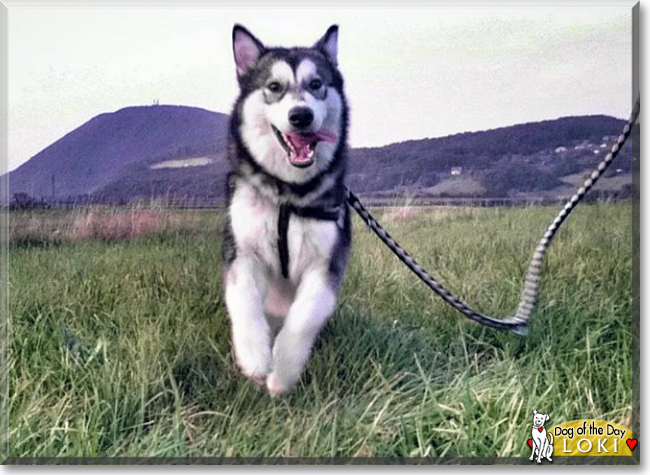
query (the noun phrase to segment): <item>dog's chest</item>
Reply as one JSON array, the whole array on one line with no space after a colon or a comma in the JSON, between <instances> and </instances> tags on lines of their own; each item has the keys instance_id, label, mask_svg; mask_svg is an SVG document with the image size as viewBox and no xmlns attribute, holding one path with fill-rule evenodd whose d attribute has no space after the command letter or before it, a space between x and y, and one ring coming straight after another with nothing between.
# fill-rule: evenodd
<instances>
[{"instance_id":1,"label":"dog's chest","mask_svg":"<svg viewBox=\"0 0 650 475\"><path fill-rule=\"evenodd\" d=\"M261 195L252 187L241 185L234 192L229 209L232 229L237 249L237 254L255 256L276 275L280 274L280 259L278 247L279 229L279 206ZM299 278L304 271L315 266L328 264L339 233L338 224L334 221L327 221L290 215L287 231L287 244L289 256L289 272L292 280Z\"/></svg>"}]
</instances>

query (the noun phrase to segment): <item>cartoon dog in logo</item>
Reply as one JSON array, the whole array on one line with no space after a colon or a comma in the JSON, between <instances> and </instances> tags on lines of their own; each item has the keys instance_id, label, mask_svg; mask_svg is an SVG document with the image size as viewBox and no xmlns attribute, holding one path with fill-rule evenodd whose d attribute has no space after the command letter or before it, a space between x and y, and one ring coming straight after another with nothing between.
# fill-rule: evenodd
<instances>
[{"instance_id":1,"label":"cartoon dog in logo","mask_svg":"<svg viewBox=\"0 0 650 475\"><path fill-rule=\"evenodd\" d=\"M547 432L544 426L546 421L550 420L550 416L547 414L537 413L539 412L533 408L533 425L531 433L532 433L532 452L529 460L532 461L537 453L537 463L541 463L542 458L546 458L550 462L552 462L551 456L553 455L553 436L549 431L550 441L547 437Z\"/></svg>"}]
</instances>

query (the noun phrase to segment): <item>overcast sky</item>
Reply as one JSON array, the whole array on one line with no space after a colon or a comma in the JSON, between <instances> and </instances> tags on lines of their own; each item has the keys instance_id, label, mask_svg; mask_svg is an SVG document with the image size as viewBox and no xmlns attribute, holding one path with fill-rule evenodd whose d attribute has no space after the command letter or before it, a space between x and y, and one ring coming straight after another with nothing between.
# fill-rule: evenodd
<instances>
[{"instance_id":1,"label":"overcast sky","mask_svg":"<svg viewBox=\"0 0 650 475\"><path fill-rule=\"evenodd\" d=\"M569 115L604 114L626 119L631 106L631 13L630 2L611 2L619 6L450 8L436 6L390 9L386 7L316 7L228 8L217 2L188 8L132 7L11 7L8 15L9 169L13 169L56 140L98 114L134 105L167 104L195 106L228 113L237 93L231 46L231 26L241 22L268 45L313 44L333 22L340 24L339 63L346 80L346 92L352 109L350 140L352 146L374 146L412 138L435 137Z\"/></svg>"}]
</instances>

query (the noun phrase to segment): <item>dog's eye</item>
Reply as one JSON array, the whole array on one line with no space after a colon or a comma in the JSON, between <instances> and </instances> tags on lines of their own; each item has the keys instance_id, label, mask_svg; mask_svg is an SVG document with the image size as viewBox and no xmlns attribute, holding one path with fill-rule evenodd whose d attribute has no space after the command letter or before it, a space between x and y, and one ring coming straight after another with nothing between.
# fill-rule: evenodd
<instances>
[{"instance_id":1,"label":"dog's eye","mask_svg":"<svg viewBox=\"0 0 650 475\"><path fill-rule=\"evenodd\" d=\"M317 90L321 88L323 84L321 80L317 79L315 79L310 82L309 86L311 90Z\"/></svg>"},{"instance_id":2,"label":"dog's eye","mask_svg":"<svg viewBox=\"0 0 650 475\"><path fill-rule=\"evenodd\" d=\"M273 93L278 93L282 91L282 85L278 82L275 81L270 83L267 86L268 90Z\"/></svg>"}]
</instances>

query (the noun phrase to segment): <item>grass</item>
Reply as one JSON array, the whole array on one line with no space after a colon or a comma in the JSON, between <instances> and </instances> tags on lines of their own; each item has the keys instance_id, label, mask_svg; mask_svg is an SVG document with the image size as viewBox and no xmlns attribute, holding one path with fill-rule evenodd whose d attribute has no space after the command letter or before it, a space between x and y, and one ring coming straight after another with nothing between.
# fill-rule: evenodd
<instances>
[{"instance_id":1,"label":"grass","mask_svg":"<svg viewBox=\"0 0 650 475\"><path fill-rule=\"evenodd\" d=\"M482 327L461 317L430 292L355 218L354 252L335 316L323 330L303 380L292 394L274 400L237 374L232 361L229 330L221 293L218 213L178 213L178 219L191 223L122 239L100 240L83 237L10 243L10 351L6 369L10 385L8 431L0 442L9 442L9 456L484 456L529 456L527 441L533 408L551 414L553 424L580 418L604 419L630 426L632 390L631 349L631 206L622 203L581 206L560 232L545 265L541 299L527 339ZM515 309L524 272L533 249L556 210L548 208L430 211L397 218L387 215L386 227L421 263L468 302L487 314L505 315ZM12 226L30 216L12 215Z\"/></svg>"}]
</instances>

